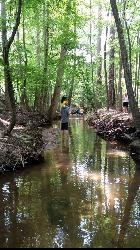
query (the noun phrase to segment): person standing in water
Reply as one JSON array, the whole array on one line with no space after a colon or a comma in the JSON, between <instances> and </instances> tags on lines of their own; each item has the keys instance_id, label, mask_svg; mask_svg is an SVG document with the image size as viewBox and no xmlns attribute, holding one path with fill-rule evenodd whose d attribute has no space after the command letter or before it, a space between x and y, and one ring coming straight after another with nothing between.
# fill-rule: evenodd
<instances>
[{"instance_id":1,"label":"person standing in water","mask_svg":"<svg viewBox=\"0 0 140 250\"><path fill-rule=\"evenodd\" d=\"M129 101L128 100L128 96L126 92L123 98L123 111L126 113L128 113L128 105Z\"/></svg>"},{"instance_id":2,"label":"person standing in water","mask_svg":"<svg viewBox=\"0 0 140 250\"><path fill-rule=\"evenodd\" d=\"M67 97L63 96L61 100L61 130L64 135L64 131L68 131L69 127L69 119L70 109L68 105L68 101Z\"/></svg>"}]
</instances>

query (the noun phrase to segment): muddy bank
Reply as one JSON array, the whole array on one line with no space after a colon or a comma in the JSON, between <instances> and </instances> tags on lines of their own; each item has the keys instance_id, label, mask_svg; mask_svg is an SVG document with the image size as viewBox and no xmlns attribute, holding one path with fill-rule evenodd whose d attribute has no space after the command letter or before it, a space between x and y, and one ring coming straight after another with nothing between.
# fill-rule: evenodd
<instances>
[{"instance_id":1,"label":"muddy bank","mask_svg":"<svg viewBox=\"0 0 140 250\"><path fill-rule=\"evenodd\" d=\"M9 171L13 171L24 168L27 166L38 163L45 161L44 159L42 151L56 147L60 141L60 133L59 129L50 127L45 116L35 113L24 113L19 112L17 118L16 126L14 128L10 136L3 136L4 132L9 123L8 116L7 112L5 115L1 113L0 120L0 174Z\"/></svg>"},{"instance_id":2,"label":"muddy bank","mask_svg":"<svg viewBox=\"0 0 140 250\"><path fill-rule=\"evenodd\" d=\"M137 161L140 161L140 131L136 131L131 113L127 113L119 112L115 110L113 110L107 111L102 109L100 110L99 110L95 113L91 113L87 115L86 120L89 126L93 127L96 131L98 135L102 137L103 139L111 141L116 141L127 147L130 152L132 157Z\"/></svg>"}]
</instances>

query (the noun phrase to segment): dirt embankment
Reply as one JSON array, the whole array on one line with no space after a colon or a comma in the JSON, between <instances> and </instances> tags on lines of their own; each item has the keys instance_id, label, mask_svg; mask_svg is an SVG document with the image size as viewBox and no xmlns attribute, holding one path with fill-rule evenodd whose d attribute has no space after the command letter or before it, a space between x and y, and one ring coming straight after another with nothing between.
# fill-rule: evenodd
<instances>
[{"instance_id":1,"label":"dirt embankment","mask_svg":"<svg viewBox=\"0 0 140 250\"><path fill-rule=\"evenodd\" d=\"M115 110L106 111L106 110L101 109L94 113L90 113L88 114L86 119L88 124L94 128L99 136L100 136L106 140L113 141L117 141L121 143L126 145L130 151L132 156L136 161L140 161L140 131L136 131L136 129L134 126L133 119L131 113L127 113L119 112Z\"/></svg>"},{"instance_id":2,"label":"dirt embankment","mask_svg":"<svg viewBox=\"0 0 140 250\"><path fill-rule=\"evenodd\" d=\"M47 117L36 112L23 112L19 111L21 112L17 112L17 120L16 125L13 130L10 136L4 136L3 134L9 123L9 117L10 117L9 113L2 113L0 116L0 173L3 173L7 171L13 171L19 169L25 168L27 166L37 163L41 162L44 160L42 152L45 150L55 147L59 144L59 129L53 128L48 125Z\"/></svg>"}]
</instances>

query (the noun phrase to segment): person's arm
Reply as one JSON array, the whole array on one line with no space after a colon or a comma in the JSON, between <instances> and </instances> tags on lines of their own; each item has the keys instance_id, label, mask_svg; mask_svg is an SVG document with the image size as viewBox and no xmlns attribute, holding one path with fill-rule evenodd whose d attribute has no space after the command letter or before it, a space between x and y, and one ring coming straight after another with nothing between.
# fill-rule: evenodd
<instances>
[{"instance_id":1,"label":"person's arm","mask_svg":"<svg viewBox=\"0 0 140 250\"><path fill-rule=\"evenodd\" d=\"M70 115L70 111L71 113L70 108L70 107L67 106L67 114Z\"/></svg>"},{"instance_id":2,"label":"person's arm","mask_svg":"<svg viewBox=\"0 0 140 250\"><path fill-rule=\"evenodd\" d=\"M71 111L70 107L68 107L68 115L70 115Z\"/></svg>"}]
</instances>

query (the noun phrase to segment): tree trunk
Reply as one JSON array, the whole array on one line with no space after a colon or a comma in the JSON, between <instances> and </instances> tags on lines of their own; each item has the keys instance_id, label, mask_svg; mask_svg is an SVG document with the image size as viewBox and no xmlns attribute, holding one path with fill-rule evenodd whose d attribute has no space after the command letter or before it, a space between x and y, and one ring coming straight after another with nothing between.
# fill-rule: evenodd
<instances>
[{"instance_id":1,"label":"tree trunk","mask_svg":"<svg viewBox=\"0 0 140 250\"><path fill-rule=\"evenodd\" d=\"M140 77L140 54L139 52L139 56L138 69L138 73L137 86L137 95L136 93L138 106L139 108L139 91Z\"/></svg>"},{"instance_id":2,"label":"tree trunk","mask_svg":"<svg viewBox=\"0 0 140 250\"><path fill-rule=\"evenodd\" d=\"M99 2L98 13L98 30L97 45L97 66L98 64L97 68L98 66L97 71L97 79L96 84L97 82L97 87L102 84L102 63L101 48L101 40L102 30L100 22L101 22L102 18L102 6Z\"/></svg>"},{"instance_id":3,"label":"tree trunk","mask_svg":"<svg viewBox=\"0 0 140 250\"><path fill-rule=\"evenodd\" d=\"M21 89L20 84L20 80L23 79L23 75L22 64L22 60L21 51L19 47L17 47L18 53L18 62L19 66L18 69L18 73L16 77L17 77L17 87L16 85L17 89L18 96L18 100L20 103ZM18 45L20 42L20 36L19 31L18 29L16 34Z\"/></svg>"},{"instance_id":4,"label":"tree trunk","mask_svg":"<svg viewBox=\"0 0 140 250\"><path fill-rule=\"evenodd\" d=\"M36 62L39 68L40 68L41 62L41 58L40 51L41 53L40 40L40 33L41 31L39 27L39 23L37 28L36 35Z\"/></svg>"},{"instance_id":5,"label":"tree trunk","mask_svg":"<svg viewBox=\"0 0 140 250\"><path fill-rule=\"evenodd\" d=\"M120 54L120 58L119 73L118 88L118 107L119 111L122 111L122 86L121 82L122 74L122 65L121 56Z\"/></svg>"},{"instance_id":6,"label":"tree trunk","mask_svg":"<svg viewBox=\"0 0 140 250\"><path fill-rule=\"evenodd\" d=\"M41 109L40 111L43 112L45 111L46 107L47 100L45 99L49 98L49 94L48 77L48 67L49 45L49 5L47 2L46 4L44 3L43 15L44 25L44 74L41 91Z\"/></svg>"},{"instance_id":7,"label":"tree trunk","mask_svg":"<svg viewBox=\"0 0 140 250\"><path fill-rule=\"evenodd\" d=\"M27 90L27 78L26 80L27 74L27 65L28 61L26 48L25 29L25 22L24 13L23 15L23 24L22 22L23 26L23 39L24 55L25 56L24 63L24 75L22 87L21 102L21 106L24 108L22 109L28 110L28 105Z\"/></svg>"},{"instance_id":8,"label":"tree trunk","mask_svg":"<svg viewBox=\"0 0 140 250\"><path fill-rule=\"evenodd\" d=\"M5 0L2 0L1 5L2 26L2 44L3 54L2 52L3 58L4 68L5 86L5 92L7 96L8 103L7 104L11 111L12 117L11 116L10 124L6 132L4 133L7 135L9 135L14 127L16 122L16 107L15 102L14 91L12 82L12 78L10 69L9 60L9 54L10 48L12 44L16 33L20 22L20 17L22 4L22 0L19 0L18 3L18 10L16 16L16 20L14 28L13 26L13 30L9 40L7 40L7 36L6 19L6 11Z\"/></svg>"},{"instance_id":9,"label":"tree trunk","mask_svg":"<svg viewBox=\"0 0 140 250\"><path fill-rule=\"evenodd\" d=\"M76 47L74 50L74 56L73 65L72 70L73 68L72 74L72 78L70 82L70 86L68 98L68 105L71 106L71 101L73 94L74 84L76 72L76 60L77 62L76 55ZM76 38L76 28L77 28L76 24L77 26L76 21L76 6L75 4L74 10L75 14L74 23L74 32Z\"/></svg>"},{"instance_id":10,"label":"tree trunk","mask_svg":"<svg viewBox=\"0 0 140 250\"><path fill-rule=\"evenodd\" d=\"M131 46L132 48L131 43L130 33L128 25L126 18L126 6L127 2L128 1L124 0L122 1L124 5L123 12L124 17L125 27L127 35L128 43L128 54L129 58L130 72L132 69L131 62L132 64L131 59L131 49L132 51Z\"/></svg>"},{"instance_id":11,"label":"tree trunk","mask_svg":"<svg viewBox=\"0 0 140 250\"><path fill-rule=\"evenodd\" d=\"M107 74L107 54L106 49L107 39L108 27L106 27L106 34L104 46L104 70L105 80L106 94L107 95L106 102L107 110L109 110L109 102L108 89Z\"/></svg>"},{"instance_id":12,"label":"tree trunk","mask_svg":"<svg viewBox=\"0 0 140 250\"><path fill-rule=\"evenodd\" d=\"M134 89L135 97L138 101L138 90L139 80L140 66L140 54L138 51L136 54L136 59L135 74L135 78ZM137 41L137 47L139 47L140 41L139 35L140 35L139 33L140 31L138 28Z\"/></svg>"},{"instance_id":13,"label":"tree trunk","mask_svg":"<svg viewBox=\"0 0 140 250\"><path fill-rule=\"evenodd\" d=\"M75 53L74 57L75 55L74 60L73 67L72 78L70 84L70 88L68 97L68 101L69 107L71 105L71 101L73 93L74 83L75 77L76 63L76 51L75 49Z\"/></svg>"},{"instance_id":14,"label":"tree trunk","mask_svg":"<svg viewBox=\"0 0 140 250\"><path fill-rule=\"evenodd\" d=\"M114 16L117 29L119 41L121 53L122 62L124 70L124 74L126 86L127 91L129 100L130 107L132 114L134 122L136 129L138 129L139 131L140 125L140 113L138 108L138 104L134 96L134 93L132 85L132 77L131 68L129 63L128 54L125 41L123 29L121 21L119 16L118 9L116 4L116 0L110 0L111 8L112 6L112 11Z\"/></svg>"},{"instance_id":15,"label":"tree trunk","mask_svg":"<svg viewBox=\"0 0 140 250\"><path fill-rule=\"evenodd\" d=\"M92 45L92 1L90 0L90 38L89 36L90 42L89 40L90 44L90 58L91 72L91 82L93 90L93 96L92 101L93 99L92 104L93 108L97 107L96 106L95 90L94 80L93 77L94 79L93 64L93 60Z\"/></svg>"},{"instance_id":16,"label":"tree trunk","mask_svg":"<svg viewBox=\"0 0 140 250\"><path fill-rule=\"evenodd\" d=\"M57 73L56 82L54 90L53 96L51 100L51 104L48 112L48 117L50 122L52 123L53 120L55 116L58 105L59 99L60 98L61 84L63 76L64 70L64 62L65 56L67 51L65 46L64 44L62 45L61 46L60 59L58 65Z\"/></svg>"},{"instance_id":17,"label":"tree trunk","mask_svg":"<svg viewBox=\"0 0 140 250\"><path fill-rule=\"evenodd\" d=\"M16 122L16 108L14 94L14 90L13 88L11 75L9 63L9 59L7 51L4 51L3 49L3 53L4 69L5 85L6 89L6 93L8 94L7 98L8 102L7 104L10 109L12 117L11 115L11 117L9 126L7 130L6 132L5 130L5 135L9 135L14 127Z\"/></svg>"},{"instance_id":18,"label":"tree trunk","mask_svg":"<svg viewBox=\"0 0 140 250\"><path fill-rule=\"evenodd\" d=\"M113 44L115 37L115 30L113 24L110 30L110 38L111 36L110 42L110 46L111 46L109 58L110 63L109 68L109 107L111 108L115 108L115 93L114 78L114 59L115 59L114 57L115 53L114 44Z\"/></svg>"}]
</instances>

